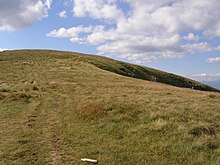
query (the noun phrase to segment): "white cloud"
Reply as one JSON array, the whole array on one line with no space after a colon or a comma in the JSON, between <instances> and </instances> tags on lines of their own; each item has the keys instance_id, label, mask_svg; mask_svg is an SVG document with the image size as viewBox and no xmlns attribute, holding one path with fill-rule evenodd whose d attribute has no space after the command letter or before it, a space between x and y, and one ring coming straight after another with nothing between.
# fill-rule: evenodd
<instances>
[{"instance_id":1,"label":"white cloud","mask_svg":"<svg viewBox=\"0 0 220 165\"><path fill-rule=\"evenodd\" d=\"M206 62L211 63L220 63L220 57L215 57L213 58L208 58L206 61Z\"/></svg>"},{"instance_id":2,"label":"white cloud","mask_svg":"<svg viewBox=\"0 0 220 165\"><path fill-rule=\"evenodd\" d=\"M192 76L194 77L207 77L209 75L205 73L199 73L201 74L196 74Z\"/></svg>"},{"instance_id":3,"label":"white cloud","mask_svg":"<svg viewBox=\"0 0 220 165\"><path fill-rule=\"evenodd\" d=\"M186 40L193 41L198 41L199 40L199 36L194 34L195 33L190 33L186 36L184 36L185 41Z\"/></svg>"},{"instance_id":4,"label":"white cloud","mask_svg":"<svg viewBox=\"0 0 220 165\"><path fill-rule=\"evenodd\" d=\"M70 38L71 42L77 42L82 44L83 43L87 43L87 38L82 36L87 35L93 33L100 32L98 31L103 31L104 27L100 25L101 26L91 26L87 27L81 26L69 28L70 29L61 28L57 30L54 30L48 33L47 36L51 37L66 38Z\"/></svg>"},{"instance_id":5,"label":"white cloud","mask_svg":"<svg viewBox=\"0 0 220 165\"><path fill-rule=\"evenodd\" d=\"M7 50L9 49L1 48L0 47L0 52L2 52Z\"/></svg>"},{"instance_id":6,"label":"white cloud","mask_svg":"<svg viewBox=\"0 0 220 165\"><path fill-rule=\"evenodd\" d=\"M67 16L66 11L62 11L58 14L59 16L59 17L63 18L67 18Z\"/></svg>"},{"instance_id":7,"label":"white cloud","mask_svg":"<svg viewBox=\"0 0 220 165\"><path fill-rule=\"evenodd\" d=\"M216 49L216 48L211 46L211 45L206 42L200 42L202 43L197 43L184 45L182 46L187 52L191 53L200 52L204 52L215 51Z\"/></svg>"},{"instance_id":8,"label":"white cloud","mask_svg":"<svg viewBox=\"0 0 220 165\"><path fill-rule=\"evenodd\" d=\"M220 73L213 74L201 73L202 74L197 74L190 76L193 78L199 81L213 81L220 80Z\"/></svg>"},{"instance_id":9,"label":"white cloud","mask_svg":"<svg viewBox=\"0 0 220 165\"><path fill-rule=\"evenodd\" d=\"M0 0L0 31L5 31L21 29L27 27L32 26L36 21L41 19L45 17L47 17L48 11L49 10L51 6L52 0L4 0Z\"/></svg>"},{"instance_id":10,"label":"white cloud","mask_svg":"<svg viewBox=\"0 0 220 165\"><path fill-rule=\"evenodd\" d=\"M74 4L73 11L74 16L78 17L82 17L89 16L93 18L99 19L110 20L115 20L121 17L122 15L122 13L117 7L114 0L98 0L100 1L94 0L74 0Z\"/></svg>"},{"instance_id":11,"label":"white cloud","mask_svg":"<svg viewBox=\"0 0 220 165\"><path fill-rule=\"evenodd\" d=\"M219 11L220 5L219 0L147 0L123 0L119 1L113 0L73 0L73 13L74 17L89 17L103 22L104 27L97 30L93 30L85 31L85 29L92 29L98 26L97 25L89 26L77 31L78 27L73 27L69 29L61 29L52 31L48 33L48 36L69 38L73 42L96 45L99 52L103 54L114 54L132 61L143 61L143 62L155 60L163 58L177 58L189 54L200 52L219 51L220 48L213 46L209 43L210 39L220 37L220 9ZM127 4L129 7L129 11L122 10L119 4Z\"/></svg>"}]
</instances>

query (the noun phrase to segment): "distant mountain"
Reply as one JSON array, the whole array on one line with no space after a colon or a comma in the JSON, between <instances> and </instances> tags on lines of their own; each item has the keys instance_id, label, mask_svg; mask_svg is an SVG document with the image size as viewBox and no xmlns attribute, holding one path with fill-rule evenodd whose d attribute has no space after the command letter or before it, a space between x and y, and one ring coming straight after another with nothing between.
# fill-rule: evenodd
<instances>
[{"instance_id":1,"label":"distant mountain","mask_svg":"<svg viewBox=\"0 0 220 165\"><path fill-rule=\"evenodd\" d=\"M218 81L202 81L202 83L206 84L215 88L220 89L220 80L216 80Z\"/></svg>"}]
</instances>

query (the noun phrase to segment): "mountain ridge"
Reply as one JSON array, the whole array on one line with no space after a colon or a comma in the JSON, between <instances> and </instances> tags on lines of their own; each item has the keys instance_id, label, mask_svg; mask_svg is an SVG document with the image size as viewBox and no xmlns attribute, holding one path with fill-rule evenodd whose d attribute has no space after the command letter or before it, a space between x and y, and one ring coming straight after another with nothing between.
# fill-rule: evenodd
<instances>
[{"instance_id":1,"label":"mountain ridge","mask_svg":"<svg viewBox=\"0 0 220 165\"><path fill-rule=\"evenodd\" d=\"M220 90L220 80L215 80L217 81L200 81L203 83L213 87Z\"/></svg>"}]
</instances>

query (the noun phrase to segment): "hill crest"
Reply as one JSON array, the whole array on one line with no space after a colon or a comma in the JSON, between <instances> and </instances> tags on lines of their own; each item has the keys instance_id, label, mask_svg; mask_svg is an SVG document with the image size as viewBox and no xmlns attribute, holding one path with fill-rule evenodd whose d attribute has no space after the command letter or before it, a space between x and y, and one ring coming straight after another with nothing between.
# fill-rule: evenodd
<instances>
[{"instance_id":1,"label":"hill crest","mask_svg":"<svg viewBox=\"0 0 220 165\"><path fill-rule=\"evenodd\" d=\"M35 55L42 56L40 55L47 56L53 58L71 58L75 61L87 63L104 70L112 72L121 75L134 78L145 80L162 83L169 85L176 86L176 87L187 88L205 91L210 91L219 92L219 90L202 83L177 75L158 70L144 66L137 65L119 61L105 57L95 55L91 55L72 52L59 51L51 50L14 50L12 51L7 51L1 52L1 58L0 60L3 60L9 58L17 59L21 59L31 55L31 56Z\"/></svg>"}]
</instances>

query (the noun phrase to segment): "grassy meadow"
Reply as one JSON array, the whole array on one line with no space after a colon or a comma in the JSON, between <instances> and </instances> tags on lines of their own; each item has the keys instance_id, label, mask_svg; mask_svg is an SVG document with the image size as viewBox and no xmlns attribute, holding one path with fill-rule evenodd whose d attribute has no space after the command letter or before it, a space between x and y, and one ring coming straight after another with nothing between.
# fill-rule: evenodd
<instances>
[{"instance_id":1,"label":"grassy meadow","mask_svg":"<svg viewBox=\"0 0 220 165\"><path fill-rule=\"evenodd\" d=\"M87 163L81 163L80 158L86 158L97 159L101 165L179 165L185 164L204 165L219 165L220 161L220 92L208 92L176 87L156 82L132 78L137 76L132 74L128 68L123 70L118 69L119 63L97 56L88 56L75 53L54 51L26 50L19 51L6 51L0 53L0 165L41 165L45 164L58 165L78 165ZM205 85L205 89L216 90ZM187 79L191 83L198 83ZM94 59L100 62L95 64Z\"/></svg>"}]
</instances>

